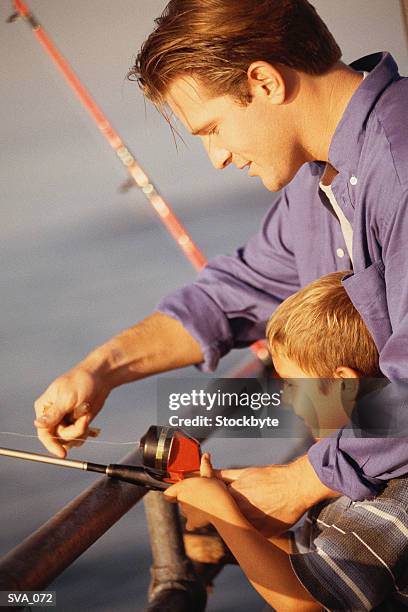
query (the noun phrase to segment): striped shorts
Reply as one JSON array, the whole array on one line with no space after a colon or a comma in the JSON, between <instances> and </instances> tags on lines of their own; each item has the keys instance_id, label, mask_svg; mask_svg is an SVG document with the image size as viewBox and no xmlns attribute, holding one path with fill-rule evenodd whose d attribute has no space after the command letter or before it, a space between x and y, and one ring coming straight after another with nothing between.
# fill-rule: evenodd
<instances>
[{"instance_id":1,"label":"striped shorts","mask_svg":"<svg viewBox=\"0 0 408 612\"><path fill-rule=\"evenodd\" d=\"M388 481L383 492L373 499L354 502L344 496L314 506L309 512L303 525L293 532L293 546L290 558L293 569L301 582L314 598L327 610L336 611L391 610L395 612L408 608L408 475Z\"/></svg>"}]
</instances>

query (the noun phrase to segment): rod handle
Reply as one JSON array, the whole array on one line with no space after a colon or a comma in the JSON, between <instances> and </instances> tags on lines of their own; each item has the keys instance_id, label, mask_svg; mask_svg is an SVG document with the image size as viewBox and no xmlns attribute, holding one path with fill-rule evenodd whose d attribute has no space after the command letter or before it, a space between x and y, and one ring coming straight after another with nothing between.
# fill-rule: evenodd
<instances>
[{"instance_id":1,"label":"rod handle","mask_svg":"<svg viewBox=\"0 0 408 612\"><path fill-rule=\"evenodd\" d=\"M155 490L162 491L168 488L173 483L168 483L161 480L157 474L157 476L153 473L145 468L140 466L129 466L118 464L109 464L106 469L106 474L110 477L141 486L144 486L150 489Z\"/></svg>"}]
</instances>

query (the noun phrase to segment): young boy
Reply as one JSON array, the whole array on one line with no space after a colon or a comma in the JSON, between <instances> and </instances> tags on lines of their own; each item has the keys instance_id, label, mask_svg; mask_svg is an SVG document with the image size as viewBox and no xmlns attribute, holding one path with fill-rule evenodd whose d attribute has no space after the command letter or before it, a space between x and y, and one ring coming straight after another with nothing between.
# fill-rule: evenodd
<instances>
[{"instance_id":1,"label":"young boy","mask_svg":"<svg viewBox=\"0 0 408 612\"><path fill-rule=\"evenodd\" d=\"M180 502L189 529L212 523L234 555L251 583L270 605L278 611L351 610L397 610L408 605L408 475L387 481L384 491L373 499L355 503L344 496L322 502L311 509L302 527L281 537L268 539L255 529L242 514L224 482L214 476L209 456L205 454L202 459L201 478L191 478L174 485L164 493L168 500ZM309 397L319 407L322 399L335 395L336 388L350 395L351 405L356 395L359 378L381 376L378 364L378 351L364 323L348 297L341 283L344 272L337 272L323 277L296 293L278 307L268 323L267 337L276 370L281 377L299 380L318 377L327 379L312 381ZM344 384L336 385L334 379Z\"/></svg>"}]
</instances>

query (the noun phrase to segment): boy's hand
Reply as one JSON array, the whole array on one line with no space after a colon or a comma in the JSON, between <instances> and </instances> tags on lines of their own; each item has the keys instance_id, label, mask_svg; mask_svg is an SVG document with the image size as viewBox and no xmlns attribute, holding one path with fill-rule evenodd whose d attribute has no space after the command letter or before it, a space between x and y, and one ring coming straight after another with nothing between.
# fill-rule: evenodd
<instances>
[{"instance_id":1,"label":"boy's hand","mask_svg":"<svg viewBox=\"0 0 408 612\"><path fill-rule=\"evenodd\" d=\"M235 506L226 486L222 481L213 477L213 471L209 453L204 453L201 460L200 473L200 477L193 477L185 479L175 484L165 491L164 495L168 502L179 502L182 513L187 518L186 529L189 530L197 529L204 526L211 522L214 517L225 518L226 511L231 504Z\"/></svg>"}]
</instances>

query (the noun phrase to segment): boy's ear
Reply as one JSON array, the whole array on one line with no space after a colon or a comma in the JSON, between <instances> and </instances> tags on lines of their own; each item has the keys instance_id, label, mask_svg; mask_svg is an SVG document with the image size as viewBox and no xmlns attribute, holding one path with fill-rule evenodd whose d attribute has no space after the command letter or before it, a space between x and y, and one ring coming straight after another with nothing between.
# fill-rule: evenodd
<instances>
[{"instance_id":1,"label":"boy's ear","mask_svg":"<svg viewBox=\"0 0 408 612\"><path fill-rule=\"evenodd\" d=\"M361 376L358 371L346 366L340 366L334 371L333 377L337 379L342 379L341 386L341 391L343 406L347 413L349 414L348 410L346 406L348 402L354 403L358 392L359 386L359 379Z\"/></svg>"},{"instance_id":2,"label":"boy's ear","mask_svg":"<svg viewBox=\"0 0 408 612\"><path fill-rule=\"evenodd\" d=\"M360 378L361 376L359 372L347 366L338 366L333 374L333 378Z\"/></svg>"}]
</instances>

